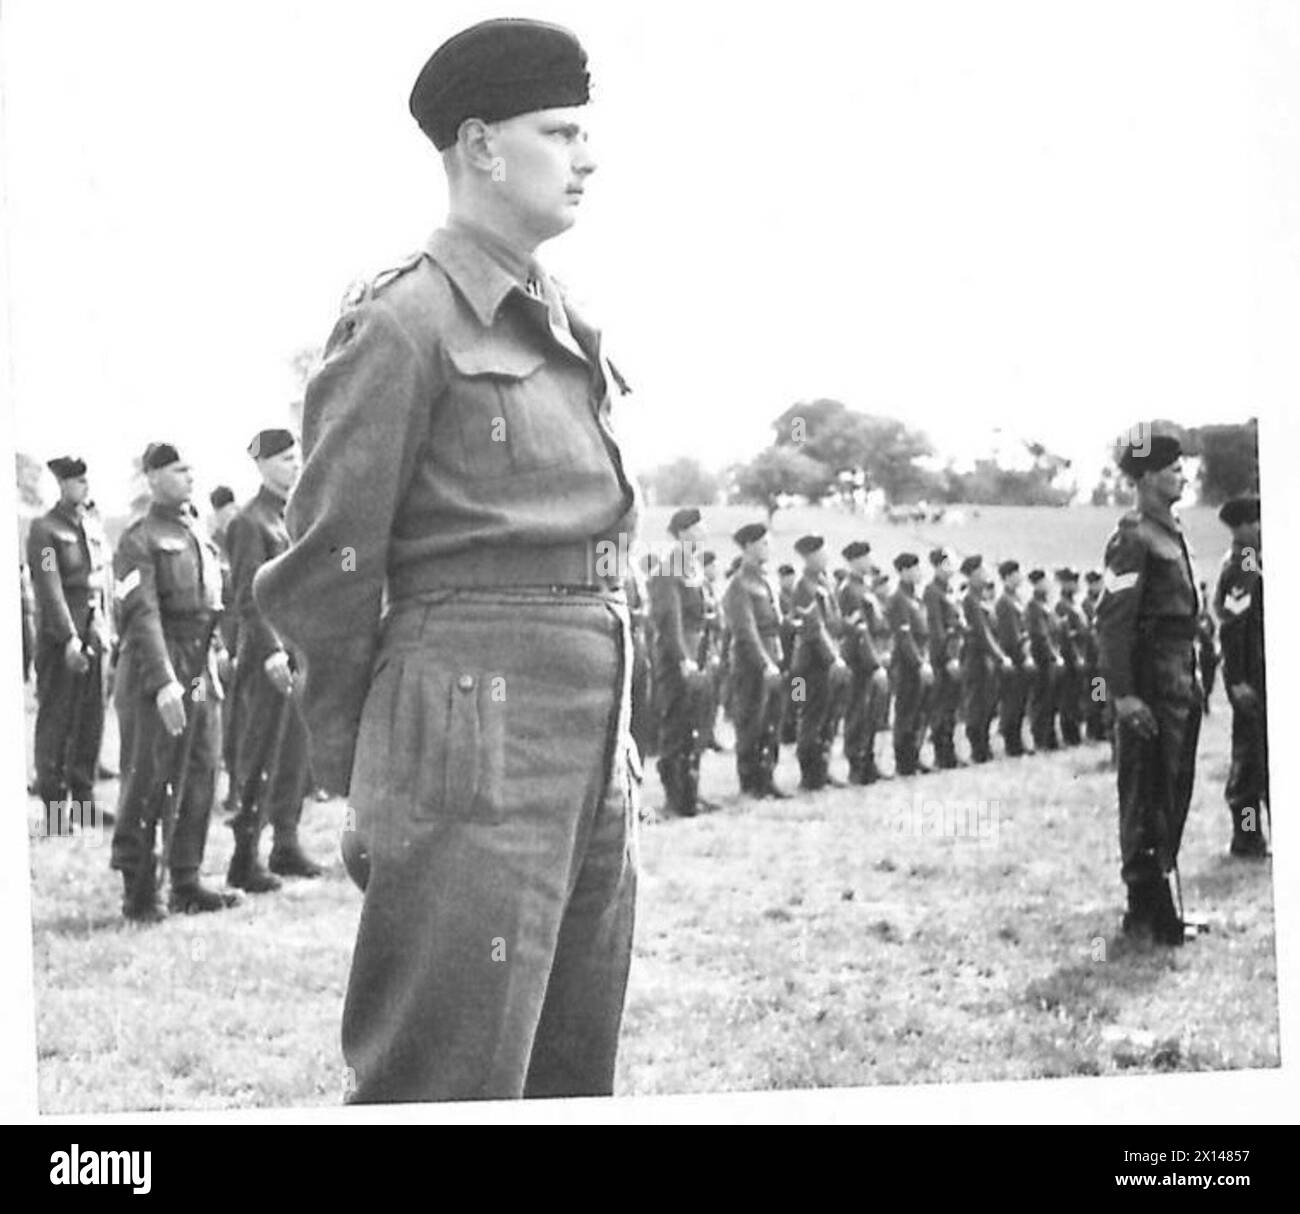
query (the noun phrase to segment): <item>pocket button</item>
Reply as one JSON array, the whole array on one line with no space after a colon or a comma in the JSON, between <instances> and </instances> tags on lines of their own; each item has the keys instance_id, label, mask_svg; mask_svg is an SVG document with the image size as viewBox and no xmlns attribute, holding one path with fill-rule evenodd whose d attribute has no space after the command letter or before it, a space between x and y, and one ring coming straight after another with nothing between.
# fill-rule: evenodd
<instances>
[{"instance_id":1,"label":"pocket button","mask_svg":"<svg viewBox=\"0 0 1300 1214\"><path fill-rule=\"evenodd\" d=\"M473 676L466 674L462 674L457 681L458 689L463 692L468 692L473 690L475 683Z\"/></svg>"}]
</instances>

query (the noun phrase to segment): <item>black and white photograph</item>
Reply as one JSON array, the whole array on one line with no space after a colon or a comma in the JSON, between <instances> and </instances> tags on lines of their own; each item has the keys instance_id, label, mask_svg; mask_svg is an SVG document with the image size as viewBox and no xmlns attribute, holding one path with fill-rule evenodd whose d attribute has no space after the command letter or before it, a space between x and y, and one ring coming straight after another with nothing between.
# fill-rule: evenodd
<instances>
[{"instance_id":1,"label":"black and white photograph","mask_svg":"<svg viewBox=\"0 0 1300 1214\"><path fill-rule=\"evenodd\" d=\"M16 467L6 707L3 1070L7 1119L400 1120L1264 1123L1281 1119L1298 994L1288 689L1297 677L1294 472L1300 319L1300 6L1281 0L808 4L372 3L7 0L0 9L5 423Z\"/></svg>"}]
</instances>

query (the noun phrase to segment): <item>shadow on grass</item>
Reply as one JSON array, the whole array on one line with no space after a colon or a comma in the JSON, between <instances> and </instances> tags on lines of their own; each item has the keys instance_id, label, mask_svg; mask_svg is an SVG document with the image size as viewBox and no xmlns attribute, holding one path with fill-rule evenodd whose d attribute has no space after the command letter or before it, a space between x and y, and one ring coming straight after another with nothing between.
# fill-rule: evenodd
<instances>
[{"instance_id":1,"label":"shadow on grass","mask_svg":"<svg viewBox=\"0 0 1300 1214\"><path fill-rule=\"evenodd\" d=\"M1207 899L1215 901L1232 901L1236 895L1250 893L1261 883L1271 886L1271 867L1267 860L1245 859L1228 855L1226 851L1215 859L1212 866L1184 878L1184 899Z\"/></svg>"},{"instance_id":2,"label":"shadow on grass","mask_svg":"<svg viewBox=\"0 0 1300 1214\"><path fill-rule=\"evenodd\" d=\"M105 912L92 915L69 913L33 922L33 936L50 935L81 937L86 937L96 932L108 930L120 930L126 924L121 912Z\"/></svg>"}]
</instances>

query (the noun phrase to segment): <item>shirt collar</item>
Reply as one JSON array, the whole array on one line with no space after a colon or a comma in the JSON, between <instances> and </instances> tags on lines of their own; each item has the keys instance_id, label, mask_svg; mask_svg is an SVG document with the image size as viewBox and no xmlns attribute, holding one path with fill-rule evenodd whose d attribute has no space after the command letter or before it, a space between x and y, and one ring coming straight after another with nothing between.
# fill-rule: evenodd
<instances>
[{"instance_id":1,"label":"shirt collar","mask_svg":"<svg viewBox=\"0 0 1300 1214\"><path fill-rule=\"evenodd\" d=\"M165 504L155 500L149 505L149 514L154 517L182 523L188 526L192 519L188 501L171 505Z\"/></svg>"},{"instance_id":2,"label":"shirt collar","mask_svg":"<svg viewBox=\"0 0 1300 1214\"><path fill-rule=\"evenodd\" d=\"M491 325L502 302L512 289L523 289L528 279L538 268L533 260L512 247L495 234L480 226L458 217L450 220L447 226L436 231L427 244L427 252L449 275L466 298L484 327Z\"/></svg>"},{"instance_id":3,"label":"shirt collar","mask_svg":"<svg viewBox=\"0 0 1300 1214\"><path fill-rule=\"evenodd\" d=\"M264 483L259 489L257 496L258 500L268 506L282 517L285 511L287 498L282 497Z\"/></svg>"}]
</instances>

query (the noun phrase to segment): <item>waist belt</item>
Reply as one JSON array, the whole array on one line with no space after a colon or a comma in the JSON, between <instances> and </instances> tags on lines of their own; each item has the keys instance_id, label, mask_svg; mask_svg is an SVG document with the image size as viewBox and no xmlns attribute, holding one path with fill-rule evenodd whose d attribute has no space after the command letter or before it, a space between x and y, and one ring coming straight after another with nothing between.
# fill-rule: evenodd
<instances>
[{"instance_id":1,"label":"waist belt","mask_svg":"<svg viewBox=\"0 0 1300 1214\"><path fill-rule=\"evenodd\" d=\"M567 587L606 590L620 589L621 581L618 570L598 574L596 544L588 541L562 545L485 545L465 552L444 555L390 572L388 582L390 600L397 601L435 590L504 587ZM611 555L602 553L600 563L602 568L610 563Z\"/></svg>"},{"instance_id":2,"label":"waist belt","mask_svg":"<svg viewBox=\"0 0 1300 1214\"><path fill-rule=\"evenodd\" d=\"M1164 639L1193 640L1197 637L1197 622L1195 617L1159 617L1149 618L1139 623L1138 634L1143 637L1156 637Z\"/></svg>"},{"instance_id":3,"label":"waist belt","mask_svg":"<svg viewBox=\"0 0 1300 1214\"><path fill-rule=\"evenodd\" d=\"M179 615L173 616L163 615L161 620L164 633L168 639L182 642L201 641L206 634L214 618L212 614L202 614L198 615Z\"/></svg>"}]
</instances>

